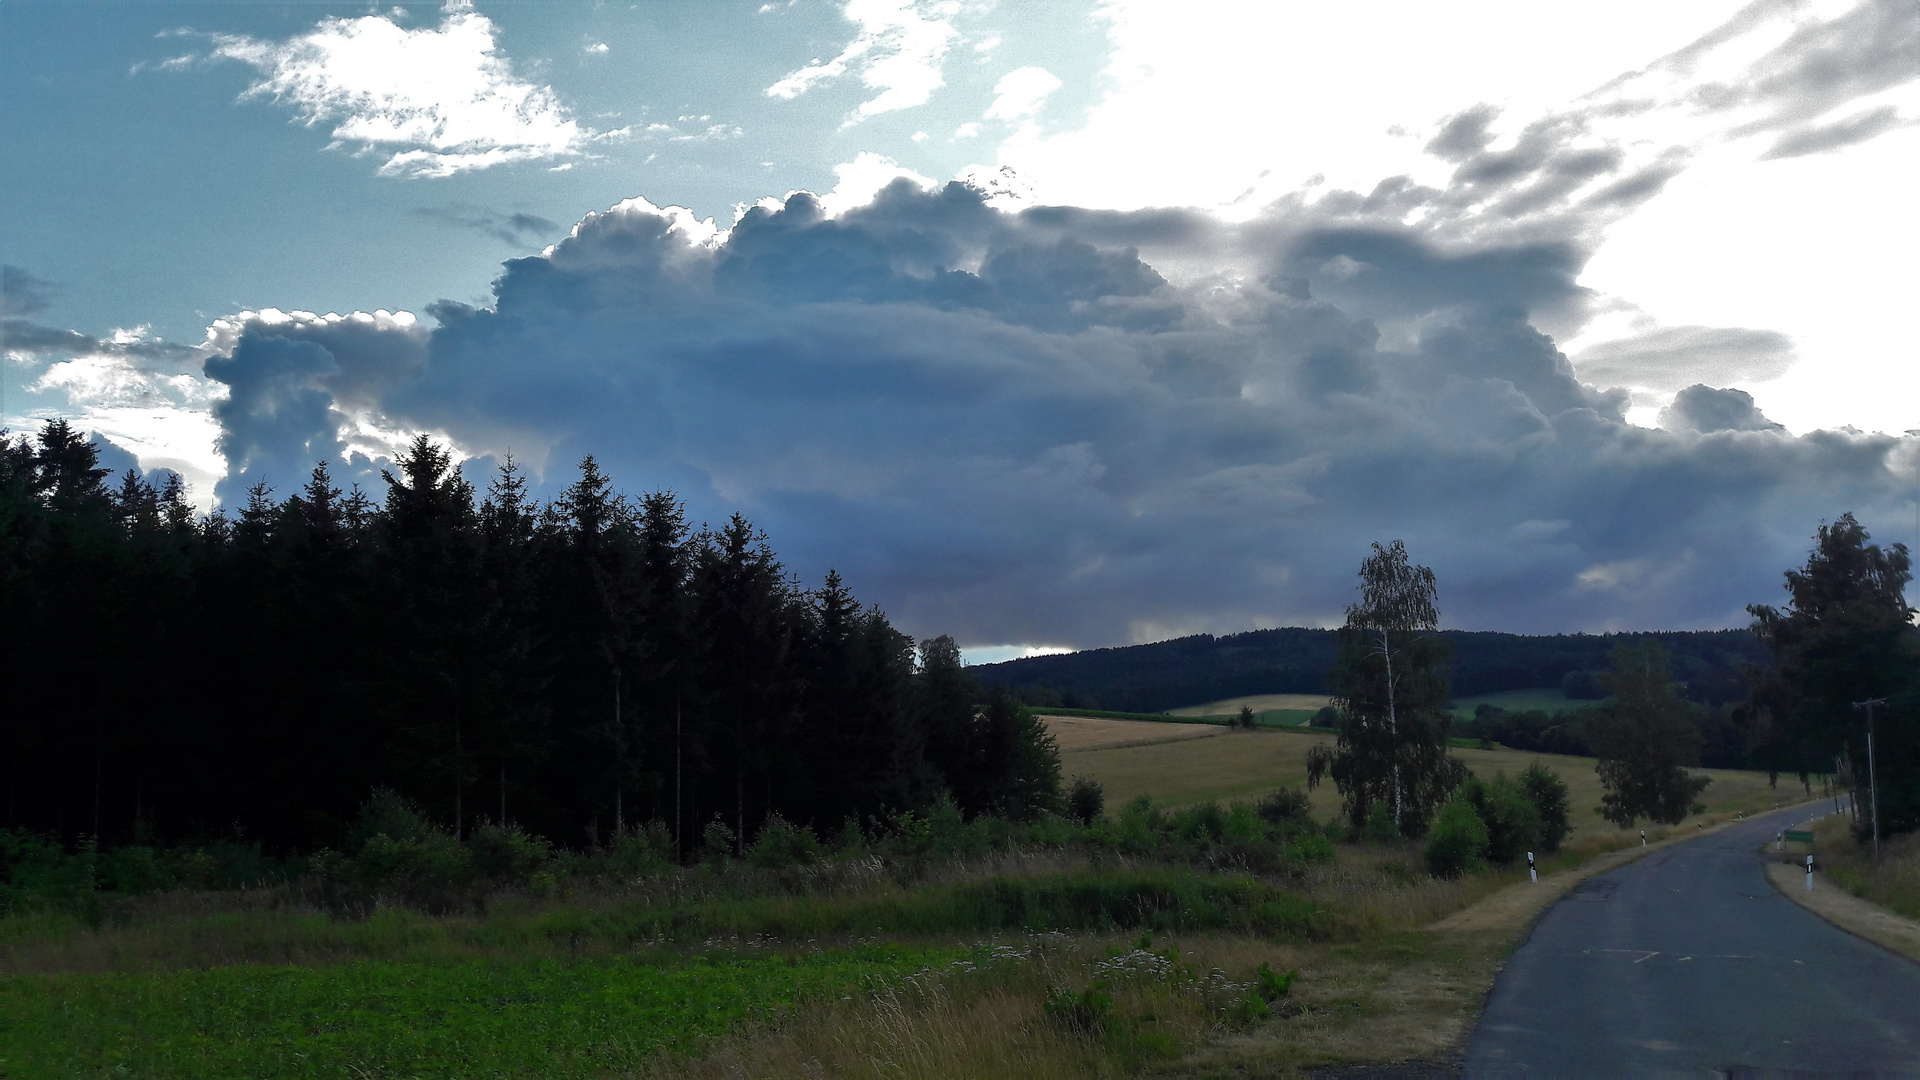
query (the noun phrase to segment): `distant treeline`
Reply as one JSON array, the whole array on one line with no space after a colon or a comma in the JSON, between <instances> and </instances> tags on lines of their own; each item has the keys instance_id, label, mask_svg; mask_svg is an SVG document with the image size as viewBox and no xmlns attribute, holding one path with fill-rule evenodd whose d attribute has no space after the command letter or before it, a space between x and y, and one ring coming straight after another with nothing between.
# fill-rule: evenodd
<instances>
[{"instance_id":1,"label":"distant treeline","mask_svg":"<svg viewBox=\"0 0 1920 1080\"><path fill-rule=\"evenodd\" d=\"M234 514L195 515L175 478L157 490L131 472L111 483L88 441L57 420L31 441L0 435L0 694L4 694L4 826L115 843L225 838L287 851L337 844L372 791L393 789L459 833L503 818L573 847L593 847L650 819L698 838L715 819L751 838L770 814L823 830L952 797L961 810L1022 816L1057 799L1059 759L1043 729L1006 693L981 693L947 637L914 643L834 576L807 590L784 571L765 537L739 515L717 528L692 529L671 492L626 499L589 457L557 500L537 505L510 461L479 493L439 446L422 437L399 460L380 499L334 487L323 464L301 490L282 499L257 486Z\"/></svg>"},{"instance_id":2,"label":"distant treeline","mask_svg":"<svg viewBox=\"0 0 1920 1080\"><path fill-rule=\"evenodd\" d=\"M1015 660L970 668L978 679L1007 686L1032 704L1129 711L1154 712L1238 696L1272 693L1324 693L1339 647L1339 630L1282 628L1222 636L1198 635L1158 643ZM1453 644L1452 693L1457 697L1539 687L1564 687L1572 697L1597 697L1597 673L1607 670L1609 650L1625 639L1646 637L1658 640L1671 654L1673 672L1685 699L1710 706L1742 701L1748 693L1745 665L1768 666L1769 653L1753 633L1743 630L1634 634L1526 636L1492 632L1442 631Z\"/></svg>"},{"instance_id":3,"label":"distant treeline","mask_svg":"<svg viewBox=\"0 0 1920 1080\"><path fill-rule=\"evenodd\" d=\"M1597 718L1604 719L1607 709L1587 709L1550 712L1543 710L1507 710L1481 703L1472 718L1455 722L1453 735L1463 738L1482 740L1517 750L1587 757L1598 755L1591 724ZM1686 704L1686 718L1700 734L1698 764L1710 768L1741 769L1753 767L1750 732L1740 706Z\"/></svg>"}]
</instances>

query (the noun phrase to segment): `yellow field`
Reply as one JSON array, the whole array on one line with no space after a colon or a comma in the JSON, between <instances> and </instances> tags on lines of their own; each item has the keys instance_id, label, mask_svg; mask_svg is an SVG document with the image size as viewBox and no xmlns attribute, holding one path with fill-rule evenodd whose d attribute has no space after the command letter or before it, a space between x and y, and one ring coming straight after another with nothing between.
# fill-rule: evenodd
<instances>
[{"instance_id":1,"label":"yellow field","mask_svg":"<svg viewBox=\"0 0 1920 1080\"><path fill-rule=\"evenodd\" d=\"M1167 711L1170 716L1190 716L1236 715L1243 706L1251 709L1256 713L1276 710L1303 711L1315 711L1330 704L1331 699L1325 695L1299 694L1265 694L1232 698Z\"/></svg>"},{"instance_id":2,"label":"yellow field","mask_svg":"<svg viewBox=\"0 0 1920 1080\"><path fill-rule=\"evenodd\" d=\"M1225 726L1214 724L1191 724L1043 715L1037 716L1053 735L1062 753L1222 736L1229 731Z\"/></svg>"},{"instance_id":3,"label":"yellow field","mask_svg":"<svg viewBox=\"0 0 1920 1080\"><path fill-rule=\"evenodd\" d=\"M1207 800L1240 801L1254 799L1282 785L1305 785L1305 758L1311 746L1333 743L1333 732L1310 729L1232 731L1215 738L1062 750L1062 774L1070 780L1081 775L1102 783L1110 813L1139 795L1149 795L1160 805L1179 806ZM1503 770L1512 776L1538 759L1568 784L1575 833L1613 829L1595 814L1602 792L1591 759L1519 751L1457 748L1452 752L1479 776L1489 778ZM1736 811L1753 812L1802 797L1801 789L1788 777L1777 792L1770 788L1765 773L1724 770L1703 770L1714 779L1701 797L1709 814ZM1339 796L1328 781L1311 794L1315 816L1325 819L1339 813Z\"/></svg>"}]
</instances>

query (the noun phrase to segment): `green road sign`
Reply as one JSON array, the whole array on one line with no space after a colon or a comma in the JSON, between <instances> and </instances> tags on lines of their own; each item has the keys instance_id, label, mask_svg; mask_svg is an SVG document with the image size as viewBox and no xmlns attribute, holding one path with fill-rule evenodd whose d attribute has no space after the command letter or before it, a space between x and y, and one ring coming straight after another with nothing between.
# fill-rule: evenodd
<instances>
[{"instance_id":1,"label":"green road sign","mask_svg":"<svg viewBox=\"0 0 1920 1080\"><path fill-rule=\"evenodd\" d=\"M1805 843L1811 844L1815 841L1812 833L1807 831L1786 831L1784 834L1784 840L1788 842Z\"/></svg>"}]
</instances>

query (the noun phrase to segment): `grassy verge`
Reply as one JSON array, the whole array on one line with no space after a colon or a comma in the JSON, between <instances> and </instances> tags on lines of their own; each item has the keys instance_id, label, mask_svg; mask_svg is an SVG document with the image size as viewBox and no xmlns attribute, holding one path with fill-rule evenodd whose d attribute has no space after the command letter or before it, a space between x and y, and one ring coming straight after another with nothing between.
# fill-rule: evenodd
<instances>
[{"instance_id":1,"label":"grassy verge","mask_svg":"<svg viewBox=\"0 0 1920 1080\"><path fill-rule=\"evenodd\" d=\"M1863 843L1854 836L1849 818L1843 815L1824 818L1814 825L1816 859L1824 866L1826 878L1834 885L1856 897L1870 901L1908 919L1920 920L1920 833L1883 838L1878 862L1873 858L1870 840Z\"/></svg>"}]
</instances>

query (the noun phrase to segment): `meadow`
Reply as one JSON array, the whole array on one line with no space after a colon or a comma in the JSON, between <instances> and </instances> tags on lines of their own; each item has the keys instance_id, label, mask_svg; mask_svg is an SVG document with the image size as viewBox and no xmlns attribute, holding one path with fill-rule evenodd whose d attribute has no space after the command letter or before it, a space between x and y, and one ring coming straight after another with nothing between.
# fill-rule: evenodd
<instances>
[{"instance_id":1,"label":"meadow","mask_svg":"<svg viewBox=\"0 0 1920 1080\"><path fill-rule=\"evenodd\" d=\"M1253 811L1252 801L1303 777L1305 751L1330 734L1079 720L1077 741L1063 739L1064 769L1108 784L1107 814L1090 826L1051 816L1023 825L938 810L780 858L716 854L685 868L657 861L608 874L581 857L429 911L398 886L355 893L316 875L241 889L181 889L16 911L0 920L0 1076L40 1077L791 1076L922 1077L1228 1075L1400 1062L1445 1064L1456 1050L1529 910L1505 901L1526 871L1498 865L1451 880L1428 875L1417 841L1351 842L1336 825L1332 791L1316 792L1308 810ZM1576 830L1562 851L1541 857L1543 875L1566 872L1637 841L1594 820L1590 760L1469 749L1455 751L1482 776L1543 760L1571 787ZM1717 773L1707 820L1772 804L1763 776Z\"/></svg>"},{"instance_id":2,"label":"meadow","mask_svg":"<svg viewBox=\"0 0 1920 1080\"><path fill-rule=\"evenodd\" d=\"M1144 795L1161 804L1176 807L1212 800L1231 801L1254 798L1277 785L1306 786L1306 755L1315 744L1332 744L1334 732L1319 729L1229 731L1216 738L1104 747L1089 745L1085 733L1077 749L1062 745L1062 776L1087 778L1100 783L1114 806ZM1576 832L1615 831L1596 816L1601 794L1594 759L1511 750L1457 747L1451 752L1477 775L1489 779L1500 772L1516 775L1537 759L1568 783L1571 808L1570 820ZM1702 770L1714 780L1700 797L1707 816L1756 811L1806 797L1790 778L1776 789L1764 773L1732 770ZM1310 793L1314 816L1324 819L1339 813L1339 795L1328 782Z\"/></svg>"}]
</instances>

